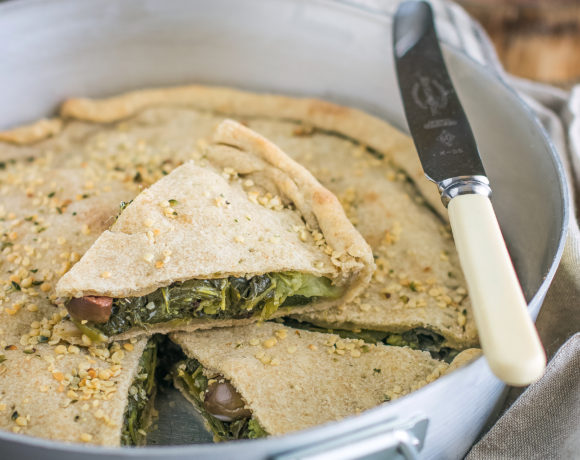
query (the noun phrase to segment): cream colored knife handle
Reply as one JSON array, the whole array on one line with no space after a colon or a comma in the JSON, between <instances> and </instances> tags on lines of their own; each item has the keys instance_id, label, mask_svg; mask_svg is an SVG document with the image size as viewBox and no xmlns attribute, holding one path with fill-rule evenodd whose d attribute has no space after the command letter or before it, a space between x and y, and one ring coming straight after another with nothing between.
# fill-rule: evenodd
<instances>
[{"instance_id":1,"label":"cream colored knife handle","mask_svg":"<svg viewBox=\"0 0 580 460\"><path fill-rule=\"evenodd\" d=\"M534 382L543 375L546 364L546 356L535 327L528 313L526 303L489 198L479 194L466 194L453 197L448 205L449 218L460 261L466 280L481 345L485 356L491 369L496 376L510 385L521 386Z\"/></svg>"}]
</instances>

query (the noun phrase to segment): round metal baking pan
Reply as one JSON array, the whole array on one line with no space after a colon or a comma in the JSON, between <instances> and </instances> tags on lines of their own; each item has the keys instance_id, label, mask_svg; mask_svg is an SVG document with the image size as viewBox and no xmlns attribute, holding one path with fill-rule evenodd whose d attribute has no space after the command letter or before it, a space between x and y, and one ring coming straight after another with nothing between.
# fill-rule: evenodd
<instances>
[{"instance_id":1,"label":"round metal baking pan","mask_svg":"<svg viewBox=\"0 0 580 460\"><path fill-rule=\"evenodd\" d=\"M391 57L391 19L385 12L340 1L320 0L209 0L205 1L103 0L19 0L0 4L0 101L0 128L6 128L52 114L60 101L69 96L105 96L131 89L192 83L226 85L254 91L313 96L366 110L406 130ZM182 459L189 458L301 458L331 455L336 458L357 458L379 452L395 457L415 455L421 448L420 458L459 458L466 452L500 401L505 386L492 375L483 358L397 401L338 422L281 437L231 443L115 449L58 443L0 431L1 458L93 459L112 458ZM518 96L495 75L450 47L443 47L451 74L474 130L494 191L494 205L534 318L537 314L563 251L568 216L568 199L563 170L551 143L534 116ZM165 405L160 418L161 429L152 436L160 442L207 441L202 431L195 434L194 416L181 407L174 410Z\"/></svg>"}]
</instances>

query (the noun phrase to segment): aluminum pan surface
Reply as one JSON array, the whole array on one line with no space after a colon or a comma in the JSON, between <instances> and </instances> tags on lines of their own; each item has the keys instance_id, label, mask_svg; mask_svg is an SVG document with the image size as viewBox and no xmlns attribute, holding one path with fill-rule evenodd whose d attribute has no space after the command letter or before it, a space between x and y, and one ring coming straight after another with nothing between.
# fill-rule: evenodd
<instances>
[{"instance_id":1,"label":"aluminum pan surface","mask_svg":"<svg viewBox=\"0 0 580 460\"><path fill-rule=\"evenodd\" d=\"M4 71L0 76L0 95L5 109L0 114L0 129L50 114L62 99L71 95L105 96L134 88L196 82L235 86L246 89L315 96L366 110L405 128L392 65L390 17L340 2L278 0L237 2L230 0L197 1L111 0L52 0L23 0L0 4L0 58ZM567 219L567 199L562 169L543 131L520 99L493 76L463 56L446 47L451 73L481 148L483 160L495 189L494 204L530 304L531 313L536 316L561 254ZM390 418L421 410L431 419L424 456L452 454L468 449L504 388L490 373L483 359L479 361L402 399L349 420L281 438L231 444L141 449L106 449L57 443L0 432L0 449L5 454L37 456L41 452L55 458L98 458L105 454L112 458L186 458L193 454L218 458L258 458ZM472 406L468 414L461 409ZM455 387L450 396L448 385Z\"/></svg>"}]
</instances>

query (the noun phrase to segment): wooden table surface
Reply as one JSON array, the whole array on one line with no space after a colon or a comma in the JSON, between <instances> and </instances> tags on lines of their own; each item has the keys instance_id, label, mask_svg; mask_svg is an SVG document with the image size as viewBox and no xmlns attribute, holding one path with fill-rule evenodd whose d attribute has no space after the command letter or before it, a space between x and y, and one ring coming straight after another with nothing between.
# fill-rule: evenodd
<instances>
[{"instance_id":1,"label":"wooden table surface","mask_svg":"<svg viewBox=\"0 0 580 460\"><path fill-rule=\"evenodd\" d=\"M556 85L567 89L576 83L580 83L580 0L457 0L465 9L483 25L494 43L500 59L509 73L526 78Z\"/></svg>"}]
</instances>

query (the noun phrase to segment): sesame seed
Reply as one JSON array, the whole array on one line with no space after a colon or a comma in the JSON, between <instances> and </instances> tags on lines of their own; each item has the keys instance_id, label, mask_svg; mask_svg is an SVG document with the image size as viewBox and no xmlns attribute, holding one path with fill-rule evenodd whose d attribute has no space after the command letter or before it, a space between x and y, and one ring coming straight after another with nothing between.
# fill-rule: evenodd
<instances>
[{"instance_id":1,"label":"sesame seed","mask_svg":"<svg viewBox=\"0 0 580 460\"><path fill-rule=\"evenodd\" d=\"M287 336L287 332L285 329L281 329L276 331L275 330L275 334L278 338L282 339L285 339Z\"/></svg>"},{"instance_id":2,"label":"sesame seed","mask_svg":"<svg viewBox=\"0 0 580 460\"><path fill-rule=\"evenodd\" d=\"M154 223L152 219L148 218L144 220L144 225L147 227L152 227Z\"/></svg>"},{"instance_id":3,"label":"sesame seed","mask_svg":"<svg viewBox=\"0 0 580 460\"><path fill-rule=\"evenodd\" d=\"M93 437L91 434L87 433L81 433L80 438L81 441L84 442L88 442L92 441Z\"/></svg>"},{"instance_id":4,"label":"sesame seed","mask_svg":"<svg viewBox=\"0 0 580 460\"><path fill-rule=\"evenodd\" d=\"M99 379L104 380L108 380L110 379L112 374L110 370L106 369L102 369L98 371L98 375Z\"/></svg>"},{"instance_id":5,"label":"sesame seed","mask_svg":"<svg viewBox=\"0 0 580 460\"><path fill-rule=\"evenodd\" d=\"M18 416L20 417L16 418L15 423L19 426L27 426L28 422L26 418L22 416Z\"/></svg>"},{"instance_id":6,"label":"sesame seed","mask_svg":"<svg viewBox=\"0 0 580 460\"><path fill-rule=\"evenodd\" d=\"M266 348L270 348L274 347L277 343L277 342L276 338L268 338L270 339L266 339L263 343L263 346Z\"/></svg>"},{"instance_id":7,"label":"sesame seed","mask_svg":"<svg viewBox=\"0 0 580 460\"><path fill-rule=\"evenodd\" d=\"M67 353L67 349L65 345L59 345L55 347L54 352L57 354L65 354Z\"/></svg>"},{"instance_id":8,"label":"sesame seed","mask_svg":"<svg viewBox=\"0 0 580 460\"><path fill-rule=\"evenodd\" d=\"M116 364L120 364L122 361L124 357L124 352L121 350L117 350L119 351L114 352L111 357L111 361Z\"/></svg>"},{"instance_id":9,"label":"sesame seed","mask_svg":"<svg viewBox=\"0 0 580 460\"><path fill-rule=\"evenodd\" d=\"M111 278L112 275L111 274L109 271L106 271L102 272L100 276L102 277L100 278L106 279Z\"/></svg>"},{"instance_id":10,"label":"sesame seed","mask_svg":"<svg viewBox=\"0 0 580 460\"><path fill-rule=\"evenodd\" d=\"M143 257L143 258L146 262L151 263L153 261L154 257L155 256L151 253L146 253Z\"/></svg>"},{"instance_id":11,"label":"sesame seed","mask_svg":"<svg viewBox=\"0 0 580 460\"><path fill-rule=\"evenodd\" d=\"M287 352L290 354L292 354L296 352L297 351L297 347L293 345L287 348Z\"/></svg>"},{"instance_id":12,"label":"sesame seed","mask_svg":"<svg viewBox=\"0 0 580 460\"><path fill-rule=\"evenodd\" d=\"M155 263L155 267L159 269L163 267L164 266L164 262L160 260L159 260Z\"/></svg>"},{"instance_id":13,"label":"sesame seed","mask_svg":"<svg viewBox=\"0 0 580 460\"><path fill-rule=\"evenodd\" d=\"M20 284L22 288L27 288L31 286L33 281L31 277L28 277L23 280L22 281Z\"/></svg>"},{"instance_id":14,"label":"sesame seed","mask_svg":"<svg viewBox=\"0 0 580 460\"><path fill-rule=\"evenodd\" d=\"M133 351L134 347L133 345L129 343L125 343L123 346L124 349L128 351Z\"/></svg>"},{"instance_id":15,"label":"sesame seed","mask_svg":"<svg viewBox=\"0 0 580 460\"><path fill-rule=\"evenodd\" d=\"M318 349L318 347L316 345L312 344L311 343L308 347L309 349L314 351Z\"/></svg>"},{"instance_id":16,"label":"sesame seed","mask_svg":"<svg viewBox=\"0 0 580 460\"><path fill-rule=\"evenodd\" d=\"M257 346L259 343L259 339L255 338L253 338L248 342L253 346Z\"/></svg>"}]
</instances>

